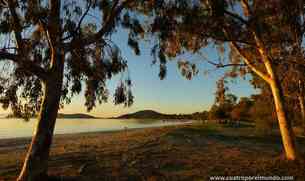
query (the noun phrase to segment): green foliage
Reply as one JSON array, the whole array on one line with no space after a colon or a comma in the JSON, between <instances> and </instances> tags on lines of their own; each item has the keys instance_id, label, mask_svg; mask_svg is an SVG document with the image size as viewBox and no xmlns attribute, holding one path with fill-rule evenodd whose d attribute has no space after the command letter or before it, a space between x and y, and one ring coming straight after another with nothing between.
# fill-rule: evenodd
<instances>
[{"instance_id":1,"label":"green foliage","mask_svg":"<svg viewBox=\"0 0 305 181\"><path fill-rule=\"evenodd\" d=\"M259 87L267 87L272 86L280 89L286 97L282 99L281 95L278 101L282 104L287 104L282 111L290 118L295 118L300 109L296 102L296 98L300 96L305 97L304 69L305 65L304 61L304 48L303 44L304 30L304 1L295 1L291 2L283 1L267 1L262 4L262 1L212 0L194 0L186 1L174 0L172 1L160 0L154 1L138 1L137 6L133 8L138 12L146 16L150 24L146 26L149 33L156 37L155 45L152 52L154 63L160 62L160 79L164 78L166 67L166 62L187 52L197 55L202 55L205 50L210 51L211 48L215 48L219 53L215 61L204 58L206 62L218 68L225 68L226 73L217 84L216 100L214 105L211 110L211 117L215 117L224 119L230 117L236 120L240 120L244 119L251 114L249 109L254 107L241 102L240 105L234 105L234 98L228 102L225 97L226 88L223 82L226 77L236 78L238 76L243 77L250 72L256 78L263 79L264 83L254 83ZM182 75L189 79L193 76L191 69L189 68L192 63L188 60L184 60L178 63ZM255 120L265 120L256 118L267 114L257 106L258 115L253 115ZM269 117L275 112L271 105L268 110ZM269 88L264 89L262 95L266 97L266 90L270 92ZM269 106L273 99L269 99ZM276 82L275 85L270 82ZM265 107L262 101L262 107ZM267 121L272 119L266 118Z\"/></svg>"},{"instance_id":2,"label":"green foliage","mask_svg":"<svg viewBox=\"0 0 305 181\"><path fill-rule=\"evenodd\" d=\"M133 102L133 96L130 88L132 85L127 70L127 62L121 54L120 50L115 43L111 41L111 35L116 32L117 27L121 25L129 32L129 41L125 42L134 49L136 55L140 55L140 50L137 42L139 36L143 36L144 31L139 21L133 17L127 17L127 13L123 15L133 4L129 0L121 2L114 0L83 0L79 1L75 0L63 1L39 1L35 0L27 1L21 0L3 1L0 8L0 35L1 39L0 48L1 71L0 78L0 102L4 109L11 108L16 115L26 117L30 117L35 114L40 109L43 93L43 84L48 77L52 76L57 63L51 62L54 50L61 52L62 62L58 60L64 67L62 92L61 95L61 107L71 102L72 97L79 94L84 90L85 105L89 111L93 109L97 103L105 103L110 95L106 85L107 80L118 74L122 74L122 81L119 85L114 95L116 104L123 104L129 107ZM89 18L90 15L97 14L98 11L98 18ZM57 11L59 15L57 20L56 16Z\"/></svg>"},{"instance_id":3,"label":"green foliage","mask_svg":"<svg viewBox=\"0 0 305 181\"><path fill-rule=\"evenodd\" d=\"M274 128L277 123L276 113L275 110L274 105L272 101L272 97L264 95L265 94L252 95L250 98L246 97L241 97L237 103L236 100L236 96L229 94L224 94L223 103L217 102L213 105L209 111L208 115L210 120L223 120L249 122L255 122L257 130L264 132L270 132L271 129Z\"/></svg>"},{"instance_id":4,"label":"green foliage","mask_svg":"<svg viewBox=\"0 0 305 181\"><path fill-rule=\"evenodd\" d=\"M231 112L230 115L233 120L242 121L251 121L252 117L251 118L250 110L253 106L254 102L252 99L245 97L241 97L239 101L234 107Z\"/></svg>"},{"instance_id":5,"label":"green foliage","mask_svg":"<svg viewBox=\"0 0 305 181\"><path fill-rule=\"evenodd\" d=\"M180 69L182 76L184 76L186 79L191 80L192 78L193 77L198 74L198 70L196 66L196 64L191 64L190 62L186 61L179 61L178 64L178 68Z\"/></svg>"},{"instance_id":6,"label":"green foliage","mask_svg":"<svg viewBox=\"0 0 305 181\"><path fill-rule=\"evenodd\" d=\"M125 85L122 81L120 84L117 88L115 92L115 98L114 103L116 104L120 104L124 103L125 106L131 106L133 103L133 96L130 89L131 84L130 80L126 80L126 81Z\"/></svg>"},{"instance_id":7,"label":"green foliage","mask_svg":"<svg viewBox=\"0 0 305 181\"><path fill-rule=\"evenodd\" d=\"M268 132L277 125L277 119L274 104L271 98L272 97L266 97L266 96L262 94L260 95L253 95L252 98L254 101L254 103L250 109L250 111L251 119L255 121L256 128L260 131L264 132Z\"/></svg>"},{"instance_id":8,"label":"green foliage","mask_svg":"<svg viewBox=\"0 0 305 181\"><path fill-rule=\"evenodd\" d=\"M217 120L228 119L229 117L229 111L225 109L228 107L224 108L226 107L222 106L213 105L210 110L209 113L209 119L212 120Z\"/></svg>"}]
</instances>

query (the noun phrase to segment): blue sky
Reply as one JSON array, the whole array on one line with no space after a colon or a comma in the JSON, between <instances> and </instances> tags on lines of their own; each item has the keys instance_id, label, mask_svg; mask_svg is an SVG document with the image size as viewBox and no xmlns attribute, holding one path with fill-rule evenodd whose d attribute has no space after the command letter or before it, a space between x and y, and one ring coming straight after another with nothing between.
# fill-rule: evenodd
<instances>
[{"instance_id":1,"label":"blue sky","mask_svg":"<svg viewBox=\"0 0 305 181\"><path fill-rule=\"evenodd\" d=\"M199 111L208 110L214 101L214 94L217 80L223 75L224 70L219 70L211 71L208 75L204 75L204 70L213 70L214 67L206 63L200 58L190 54L187 54L169 62L167 68L167 77L161 81L158 76L159 70L158 64L152 65L152 58L150 54L152 45L152 41L146 41L141 43L141 55L137 57L127 45L127 32L120 29L112 36L112 40L120 47L123 56L128 61L129 71L133 84L133 92L135 99L134 105L126 109L123 105L114 106L112 96L109 98L108 103L97 106L90 114L103 117L109 117L136 111L147 109L154 110L165 113L191 113ZM180 58L185 58L196 62L200 69L199 74L191 80L187 80L181 76L177 66L177 61ZM228 85L230 88L230 92L238 96L239 97L248 96L254 93L255 91L247 80L240 79L238 78ZM64 109L59 111L66 113L87 113L84 104L83 92L78 96L74 97L70 105L66 105ZM119 74L107 83L111 95L112 95L121 77ZM209 47L204 53L213 61L217 57L217 52ZM5 111L0 108L0 113L8 113L9 111ZM97 16L98 17L99 12L96 12ZM90 22L90 16L88 20Z\"/></svg>"},{"instance_id":2,"label":"blue sky","mask_svg":"<svg viewBox=\"0 0 305 181\"><path fill-rule=\"evenodd\" d=\"M159 65L152 65L152 58L150 54L150 50L152 45L150 41L141 43L141 55L137 57L127 45L127 33L121 30L119 30L112 38L117 45L121 48L122 54L128 62L130 76L133 83L133 93L135 97L135 102L130 108L126 108L120 105L116 107L113 103L112 97L109 97L108 103L97 106L91 113L91 114L104 117L115 116L126 113L146 109L150 109L166 113L190 113L199 111L208 110L214 101L214 94L217 80L222 75L224 70L218 69L220 70L211 71L208 75L204 75L204 70L213 70L212 66L206 63L201 59L193 55L187 54L185 56L179 57L198 62L200 69L199 74L191 80L187 80L181 76L177 66L177 61L179 58L168 62L167 72L167 76L164 80L160 80L158 76L159 70ZM248 96L255 92L254 90L247 80L237 78L231 83L229 83L230 91L239 97ZM61 112L71 113L80 112L87 112L84 106L83 92L81 95L74 98L71 105L67 105ZM121 76L119 75L108 81L108 87L111 94L112 95ZM209 58L213 59L217 57L216 52L209 48L205 51Z\"/></svg>"},{"instance_id":3,"label":"blue sky","mask_svg":"<svg viewBox=\"0 0 305 181\"><path fill-rule=\"evenodd\" d=\"M168 62L167 70L167 75L164 80L160 80L158 76L159 70L158 64L152 66L152 58L150 54L152 43L149 41L141 43L141 55L137 57L127 45L127 33L121 30L119 30L112 38L115 43L120 47L122 54L128 62L130 76L133 83L133 93L135 97L135 102L131 107L127 108L121 105L114 106L112 96L108 98L108 103L97 106L90 114L97 116L106 117L116 116L127 113L147 109L154 110L165 113L191 113L199 111L208 110L214 101L214 94L217 80L223 75L224 70L220 69L213 71L206 75L202 72L206 70L213 70L212 66L206 63L201 59L191 54L187 54L176 59ZM191 80L187 80L181 76L180 72L177 67L177 61L180 58L185 58L194 62L196 62L200 69L199 74ZM250 82L239 78L228 84L231 92L239 97L248 96L254 93L255 91L249 83ZM59 111L66 113L87 113L84 104L83 92L78 96L74 97L70 105L66 105L64 109ZM111 95L113 95L115 88L119 81L121 76L119 75L106 82ZM217 52L209 48L205 52L210 59L215 59L217 56ZM8 113L9 111L5 111L0 108L0 113Z\"/></svg>"}]
</instances>

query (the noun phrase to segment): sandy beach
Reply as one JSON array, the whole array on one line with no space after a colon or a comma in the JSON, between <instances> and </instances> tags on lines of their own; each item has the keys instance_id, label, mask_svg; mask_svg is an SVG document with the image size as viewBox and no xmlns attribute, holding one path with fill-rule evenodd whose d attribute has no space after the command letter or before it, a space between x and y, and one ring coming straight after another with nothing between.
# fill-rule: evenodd
<instances>
[{"instance_id":1,"label":"sandy beach","mask_svg":"<svg viewBox=\"0 0 305 181\"><path fill-rule=\"evenodd\" d=\"M295 180L301 180L305 178L304 161L293 163L285 161L282 152L280 138L275 135L263 136L249 135L253 128L243 128L235 129L218 126L193 124L156 128L150 128L130 130L117 132L104 132L56 135L52 146L49 164L49 175L54 176L53 180L150 180L209 180L210 176L229 175L235 176L237 175L252 176L256 175L275 176L293 176ZM22 164L28 145L30 142L30 138L20 138L16 139L4 139L0 140L0 180L15 180L22 165ZM305 148L305 138L299 138L298 141L304 156Z\"/></svg>"}]
</instances>

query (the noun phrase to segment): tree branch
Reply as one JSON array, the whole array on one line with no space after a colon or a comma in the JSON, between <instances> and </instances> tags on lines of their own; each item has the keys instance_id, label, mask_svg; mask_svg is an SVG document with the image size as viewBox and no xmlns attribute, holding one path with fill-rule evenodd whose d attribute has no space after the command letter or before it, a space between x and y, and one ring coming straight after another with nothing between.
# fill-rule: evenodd
<instances>
[{"instance_id":1,"label":"tree branch","mask_svg":"<svg viewBox=\"0 0 305 181\"><path fill-rule=\"evenodd\" d=\"M254 46L254 44L248 41L236 38L237 39L232 38L228 38L228 37L221 38L213 36L207 35L209 36L213 39L217 41L228 42L232 42L232 41L248 45L253 46Z\"/></svg>"},{"instance_id":2,"label":"tree branch","mask_svg":"<svg viewBox=\"0 0 305 181\"><path fill-rule=\"evenodd\" d=\"M14 54L9 53L4 51L1 51L0 54L0 60L6 60L4 59L9 60L10 60L16 63L19 62L17 60L17 56Z\"/></svg>"},{"instance_id":3,"label":"tree branch","mask_svg":"<svg viewBox=\"0 0 305 181\"><path fill-rule=\"evenodd\" d=\"M267 74L261 71L256 67L251 62L248 57L242 49L238 46L237 42L231 41L230 44L243 58L244 61L251 70L264 80L269 83L270 83L271 79L270 75ZM228 32L226 28L223 29L223 30L226 36L226 37L230 38L230 34Z\"/></svg>"},{"instance_id":4,"label":"tree branch","mask_svg":"<svg viewBox=\"0 0 305 181\"><path fill-rule=\"evenodd\" d=\"M45 69L34 63L29 64L25 63L28 65L22 65L26 68L34 75L35 75L39 78L43 80L46 80L48 78L48 74L45 70Z\"/></svg>"},{"instance_id":5,"label":"tree branch","mask_svg":"<svg viewBox=\"0 0 305 181\"><path fill-rule=\"evenodd\" d=\"M60 0L50 0L50 11L47 28L50 38L51 44L52 42L52 47L55 48L56 44L57 46L59 42L58 36L59 38L61 33L60 28Z\"/></svg>"},{"instance_id":6,"label":"tree branch","mask_svg":"<svg viewBox=\"0 0 305 181\"><path fill-rule=\"evenodd\" d=\"M261 40L257 35L258 34L254 31L252 32L254 37L254 38L257 45L259 54L261 55L262 61L266 66L266 67L271 65L270 58L268 54L265 52L267 52L263 42ZM273 77L273 72L269 71L271 70L267 68L267 73L268 71L269 75L272 75Z\"/></svg>"},{"instance_id":7,"label":"tree branch","mask_svg":"<svg viewBox=\"0 0 305 181\"><path fill-rule=\"evenodd\" d=\"M247 21L237 14L231 12L226 10L224 10L224 13L234 18L235 19L236 19L242 23L248 26L248 21Z\"/></svg>"},{"instance_id":8,"label":"tree branch","mask_svg":"<svg viewBox=\"0 0 305 181\"><path fill-rule=\"evenodd\" d=\"M232 47L234 47L237 52L242 56L244 61L250 69L263 79L267 82L269 83L271 80L270 76L269 75L264 73L255 67L250 61L246 55L243 51L236 43L237 42L231 42Z\"/></svg>"},{"instance_id":9,"label":"tree branch","mask_svg":"<svg viewBox=\"0 0 305 181\"><path fill-rule=\"evenodd\" d=\"M86 10L80 19L80 20L77 27L75 31L77 32L80 28L83 20L84 20L85 17L88 13L91 7L92 3L92 2L93 1L89 0L88 8Z\"/></svg>"},{"instance_id":10,"label":"tree branch","mask_svg":"<svg viewBox=\"0 0 305 181\"><path fill-rule=\"evenodd\" d=\"M105 34L110 31L110 30L113 26L114 22L115 24L115 19L120 13L125 6L130 0L127 0L118 7L117 8L113 7L110 15L107 19L107 21L103 24L101 29L95 34L93 36L89 37L82 42L86 44L86 45L90 44L94 42L98 39L99 39L105 35L103 34ZM115 4L114 6L116 6Z\"/></svg>"},{"instance_id":11,"label":"tree branch","mask_svg":"<svg viewBox=\"0 0 305 181\"><path fill-rule=\"evenodd\" d=\"M115 22L115 19L121 12L129 3L133 2L133 0L126 0L119 5L118 0L116 4L115 2L112 8L112 11L105 22L103 24L100 30L96 33L84 39L81 39L79 40L83 46L89 45L96 42L101 39L104 35L110 31L113 26ZM65 45L65 47L71 48L71 45L73 41L71 41L71 42Z\"/></svg>"},{"instance_id":12,"label":"tree branch","mask_svg":"<svg viewBox=\"0 0 305 181\"><path fill-rule=\"evenodd\" d=\"M42 22L44 21L40 19L39 22L39 27L40 25L45 34L48 44L48 45L50 49L54 49L53 45L51 41L50 35L48 31L47 26L45 22Z\"/></svg>"},{"instance_id":13,"label":"tree branch","mask_svg":"<svg viewBox=\"0 0 305 181\"><path fill-rule=\"evenodd\" d=\"M252 12L249 5L248 0L242 0L241 3L243 7L244 7L246 11L243 13L247 16L248 16L252 14Z\"/></svg>"},{"instance_id":14,"label":"tree branch","mask_svg":"<svg viewBox=\"0 0 305 181\"><path fill-rule=\"evenodd\" d=\"M0 60L9 60L23 67L32 74L35 75L43 80L47 78L47 74L45 70L31 61L24 61L26 60L25 53L24 41L21 34L22 30L22 26L18 15L15 8L17 4L16 3L18 2L11 0L7 1L9 9L10 12L13 20L13 26L14 34L16 39L16 43L18 52L19 55L12 54L4 51L0 52Z\"/></svg>"},{"instance_id":15,"label":"tree branch","mask_svg":"<svg viewBox=\"0 0 305 181\"><path fill-rule=\"evenodd\" d=\"M79 32L79 31L81 27L81 25L85 17L87 16L92 5L92 1L90 0L89 1L89 2L88 6L86 10L80 19L77 26L73 32L68 36L63 38L61 41L63 41L67 40L71 38L74 38L75 37L77 32Z\"/></svg>"},{"instance_id":16,"label":"tree branch","mask_svg":"<svg viewBox=\"0 0 305 181\"><path fill-rule=\"evenodd\" d=\"M20 66L21 66L26 70L32 74L35 75L41 79L44 80L48 77L47 73L43 68L31 61L22 61L22 58L21 58L17 55L10 53L1 51L0 54L0 61L4 60L8 60L13 62Z\"/></svg>"},{"instance_id":17,"label":"tree branch","mask_svg":"<svg viewBox=\"0 0 305 181\"><path fill-rule=\"evenodd\" d=\"M247 66L247 64L243 64L233 63L228 64L216 63L212 61L207 60L208 63L213 65L217 68L222 68L236 66Z\"/></svg>"},{"instance_id":18,"label":"tree branch","mask_svg":"<svg viewBox=\"0 0 305 181\"><path fill-rule=\"evenodd\" d=\"M13 26L14 34L16 39L17 49L18 47L19 51L23 51L24 47L23 46L22 34L21 36L22 27L20 21L20 20L17 13L15 9L16 5L17 2L16 2L12 0L8 1L7 1L9 8L9 10L12 16L13 20Z\"/></svg>"}]
</instances>

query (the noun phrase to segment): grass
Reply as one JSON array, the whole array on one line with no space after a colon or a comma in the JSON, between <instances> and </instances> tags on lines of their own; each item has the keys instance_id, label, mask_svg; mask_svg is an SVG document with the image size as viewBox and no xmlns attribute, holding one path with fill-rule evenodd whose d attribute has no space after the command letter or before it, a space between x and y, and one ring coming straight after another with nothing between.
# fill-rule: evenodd
<instances>
[{"instance_id":1,"label":"grass","mask_svg":"<svg viewBox=\"0 0 305 181\"><path fill-rule=\"evenodd\" d=\"M132 130L127 132L105 133L95 133L68 135L56 137L51 152L51 157L49 163L49 174L53 176L53 180L149 180L208 180L209 176L226 175L263 175L267 176L278 175L283 175L294 176L295 180L303 180L305 177L305 166L304 161L298 162L289 162L284 159L280 138L278 134L266 135L256 135L254 126L243 126L239 128L234 128L226 125L212 124L195 124L184 126L176 126L160 128L152 128L137 130ZM0 152L0 180L14 180L18 172L26 149L15 149L15 146L10 147L8 143L6 148L7 152ZM298 140L301 152L305 154L305 139L300 137ZM25 144L29 140L22 142L22 141L17 144ZM0 139L0 145L5 145L2 142Z\"/></svg>"}]
</instances>

